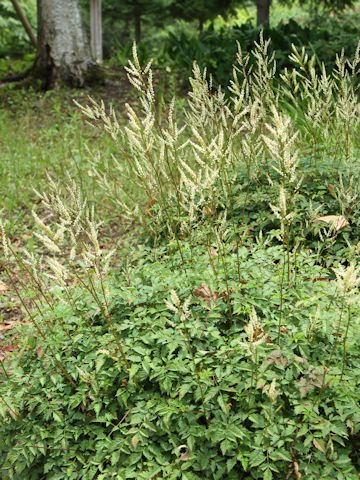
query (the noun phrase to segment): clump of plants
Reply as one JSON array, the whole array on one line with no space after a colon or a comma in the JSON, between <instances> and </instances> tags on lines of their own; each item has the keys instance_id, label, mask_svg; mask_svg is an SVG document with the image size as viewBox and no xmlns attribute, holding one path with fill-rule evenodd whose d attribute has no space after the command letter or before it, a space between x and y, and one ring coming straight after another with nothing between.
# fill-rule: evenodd
<instances>
[{"instance_id":1,"label":"clump of plants","mask_svg":"<svg viewBox=\"0 0 360 480\"><path fill-rule=\"evenodd\" d=\"M353 267L336 271L338 279L329 281L328 274L303 253L298 259L297 281L280 289L282 252L280 246L265 250L261 244L232 253L230 243L223 252L226 269L219 258L214 256L212 268L207 252L195 248L196 263L192 262L189 246L183 245L186 267L179 255L165 251L161 254L171 256L167 261L151 259L155 252L140 251L119 275L117 285L112 288L109 309L115 333L91 296L82 290L72 293L78 299L73 307L63 300L57 304L46 327L46 339L40 339L28 329L15 365L7 365L1 391L1 411L3 416L1 453L3 474L7 478L192 478L316 478L320 471L329 478L356 478L359 466L357 460L359 409L357 400L359 357L356 346L359 340L359 318L355 289L359 281ZM241 263L241 278L237 268L238 256Z\"/></svg>"},{"instance_id":2,"label":"clump of plants","mask_svg":"<svg viewBox=\"0 0 360 480\"><path fill-rule=\"evenodd\" d=\"M21 330L21 350L9 360L1 361L0 412L2 418L0 454L2 477L12 479L128 479L168 478L173 479L245 479L358 478L360 467L358 458L360 409L356 393L359 383L359 334L358 201L358 89L359 48L351 62L338 55L333 73L315 70L313 57L294 47L290 60L295 67L279 75L267 41L262 36L250 55L239 48L228 96L219 88L213 89L212 79L195 64L187 104L174 99L166 105L154 92L151 65L141 66L135 46L127 72L139 96L138 108L127 105L127 125L102 103L81 109L93 126L105 128L114 142L114 157L103 162L95 147L91 175L117 218L139 231L139 238L115 252L102 243L101 228L92 204L74 181L62 186L49 179L50 191L38 194L39 206L33 213L38 251L18 253L2 225L5 272L26 313L29 324ZM13 261L23 273L20 282L11 281Z\"/></svg>"}]
</instances>

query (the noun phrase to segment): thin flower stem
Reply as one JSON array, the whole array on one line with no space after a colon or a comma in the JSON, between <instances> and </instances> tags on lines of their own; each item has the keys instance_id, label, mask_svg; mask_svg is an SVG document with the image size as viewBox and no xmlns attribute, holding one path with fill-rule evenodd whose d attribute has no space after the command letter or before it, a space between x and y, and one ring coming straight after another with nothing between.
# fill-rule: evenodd
<instances>
[{"instance_id":1,"label":"thin flower stem","mask_svg":"<svg viewBox=\"0 0 360 480\"><path fill-rule=\"evenodd\" d=\"M20 414L13 410L13 409L1 394L0 393L0 398L1 400L13 415L15 418L19 416L19 415Z\"/></svg>"},{"instance_id":2,"label":"thin flower stem","mask_svg":"<svg viewBox=\"0 0 360 480\"><path fill-rule=\"evenodd\" d=\"M281 329L282 324L283 320L284 295L284 283L286 264L285 260L286 252L284 248L283 250L283 256L281 268L280 287L280 302L279 311L278 332L278 336L277 341L278 345L280 343Z\"/></svg>"},{"instance_id":3,"label":"thin flower stem","mask_svg":"<svg viewBox=\"0 0 360 480\"><path fill-rule=\"evenodd\" d=\"M351 315L351 307L352 306L348 305L347 312L347 320L345 333L343 339L343 350L342 369L341 374L339 382L341 382L344 374L346 362L347 352L347 339L350 325L352 316Z\"/></svg>"},{"instance_id":4,"label":"thin flower stem","mask_svg":"<svg viewBox=\"0 0 360 480\"><path fill-rule=\"evenodd\" d=\"M125 370L128 371L130 366L129 362L127 358L123 347L120 341L113 323L112 318L105 304L100 299L97 294L94 283L92 279L90 274L88 275L89 285L85 282L83 280L80 276L76 274L79 281L83 286L91 295L94 299L107 322L110 330L114 338L116 344L118 348L120 354L125 364Z\"/></svg>"},{"instance_id":5,"label":"thin flower stem","mask_svg":"<svg viewBox=\"0 0 360 480\"><path fill-rule=\"evenodd\" d=\"M17 287L15 283L13 283L13 287L22 305L35 328L44 341L46 342L46 336L40 327L35 317L29 309L22 297L22 296ZM53 348L48 344L49 349L56 364L60 371L71 384L74 388L76 385L69 373L66 370L61 363L56 357L56 352L54 352ZM12 281L12 276L5 265L5 271L10 281Z\"/></svg>"},{"instance_id":6,"label":"thin flower stem","mask_svg":"<svg viewBox=\"0 0 360 480\"><path fill-rule=\"evenodd\" d=\"M5 367L4 363L2 359L0 359L0 364L5 375L8 380L10 378L8 373Z\"/></svg>"}]
</instances>

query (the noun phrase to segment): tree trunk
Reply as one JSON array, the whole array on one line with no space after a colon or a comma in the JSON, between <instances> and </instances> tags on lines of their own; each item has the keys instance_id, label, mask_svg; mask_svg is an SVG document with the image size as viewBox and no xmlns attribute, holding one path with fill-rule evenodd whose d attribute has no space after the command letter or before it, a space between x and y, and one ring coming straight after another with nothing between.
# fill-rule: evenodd
<instances>
[{"instance_id":1,"label":"tree trunk","mask_svg":"<svg viewBox=\"0 0 360 480\"><path fill-rule=\"evenodd\" d=\"M103 58L102 32L102 9L101 0L91 0L90 9L90 20L91 42L91 51L93 59L98 62L102 62Z\"/></svg>"},{"instance_id":2,"label":"tree trunk","mask_svg":"<svg viewBox=\"0 0 360 480\"><path fill-rule=\"evenodd\" d=\"M63 84L78 87L83 86L95 65L91 58L89 44L83 27L78 0L37 0L38 12L38 38L37 57L34 71L36 76L42 80L44 89L52 88Z\"/></svg>"},{"instance_id":3,"label":"tree trunk","mask_svg":"<svg viewBox=\"0 0 360 480\"><path fill-rule=\"evenodd\" d=\"M270 10L271 0L258 0L256 1L257 11L257 25L260 26L265 27L269 27L270 23Z\"/></svg>"},{"instance_id":4,"label":"tree trunk","mask_svg":"<svg viewBox=\"0 0 360 480\"><path fill-rule=\"evenodd\" d=\"M199 17L198 25L198 29L199 33L202 33L204 30L204 20L200 18Z\"/></svg>"},{"instance_id":5,"label":"tree trunk","mask_svg":"<svg viewBox=\"0 0 360 480\"><path fill-rule=\"evenodd\" d=\"M135 40L137 44L141 41L141 13L140 8L135 8L134 13L135 34Z\"/></svg>"}]
</instances>

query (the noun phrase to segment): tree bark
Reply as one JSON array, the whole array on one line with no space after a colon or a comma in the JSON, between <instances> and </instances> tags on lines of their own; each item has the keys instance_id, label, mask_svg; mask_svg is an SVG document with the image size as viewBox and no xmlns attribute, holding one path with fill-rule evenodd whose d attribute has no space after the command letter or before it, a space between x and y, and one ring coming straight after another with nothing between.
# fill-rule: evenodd
<instances>
[{"instance_id":1,"label":"tree bark","mask_svg":"<svg viewBox=\"0 0 360 480\"><path fill-rule=\"evenodd\" d=\"M83 86L95 65L91 58L89 44L83 27L78 0L37 0L38 12L38 34L37 57L34 70L35 76L42 79L44 89L53 88L62 84L77 87Z\"/></svg>"},{"instance_id":2,"label":"tree bark","mask_svg":"<svg viewBox=\"0 0 360 480\"><path fill-rule=\"evenodd\" d=\"M257 11L257 25L260 26L265 27L269 27L270 25L270 10L271 0L258 0L256 1Z\"/></svg>"}]
</instances>

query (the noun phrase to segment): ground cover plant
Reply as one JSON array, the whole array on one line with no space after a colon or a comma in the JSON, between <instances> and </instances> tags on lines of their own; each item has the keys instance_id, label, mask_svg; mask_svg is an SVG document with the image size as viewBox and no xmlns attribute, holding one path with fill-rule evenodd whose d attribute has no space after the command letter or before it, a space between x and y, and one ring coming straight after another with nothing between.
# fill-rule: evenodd
<instances>
[{"instance_id":1,"label":"ground cover plant","mask_svg":"<svg viewBox=\"0 0 360 480\"><path fill-rule=\"evenodd\" d=\"M38 196L33 211L35 248L22 252L14 248L9 224L2 223L3 273L18 296L29 321L18 332L19 352L1 360L0 410L1 418L0 468L3 478L22 479L162 478L177 479L281 479L322 478L355 479L359 477L359 293L359 109L358 94L359 46L350 61L339 53L333 71L317 65L304 49L293 47L288 69L278 73L269 41L260 35L250 54L238 50L229 87L215 88L207 73L194 64L188 98L166 101L155 92L151 64L141 66L135 46L126 72L138 96L138 104L126 105L126 123L102 102L76 105L85 120L110 136L112 156L93 141L88 172L94 190L83 189L74 178L48 179L49 188ZM110 208L104 222L116 221L137 232L137 238L124 239L122 249L103 244L92 191ZM19 283L11 278L15 264L21 273Z\"/></svg>"}]
</instances>

